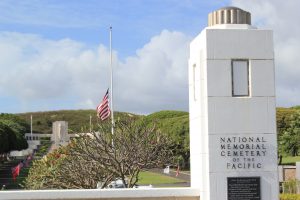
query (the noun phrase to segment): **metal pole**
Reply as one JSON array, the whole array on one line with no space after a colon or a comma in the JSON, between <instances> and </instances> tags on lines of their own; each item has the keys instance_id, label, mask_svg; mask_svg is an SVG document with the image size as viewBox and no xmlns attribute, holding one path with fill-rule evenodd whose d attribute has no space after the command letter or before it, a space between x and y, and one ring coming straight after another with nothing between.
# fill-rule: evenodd
<instances>
[{"instance_id":1,"label":"metal pole","mask_svg":"<svg viewBox=\"0 0 300 200\"><path fill-rule=\"evenodd\" d=\"M32 114L31 116L31 141L32 139Z\"/></svg>"},{"instance_id":2,"label":"metal pole","mask_svg":"<svg viewBox=\"0 0 300 200\"><path fill-rule=\"evenodd\" d=\"M90 119L89 124L90 128L90 132L91 134L91 129L92 121L91 123L92 116L90 114Z\"/></svg>"},{"instance_id":3,"label":"metal pole","mask_svg":"<svg viewBox=\"0 0 300 200\"><path fill-rule=\"evenodd\" d=\"M112 59L112 27L110 27L110 61L111 77L111 83L110 94L111 92L110 97L110 101L111 107L110 105L111 113L111 120L112 126L111 131L113 135L114 133L114 119L113 104L113 74Z\"/></svg>"}]
</instances>

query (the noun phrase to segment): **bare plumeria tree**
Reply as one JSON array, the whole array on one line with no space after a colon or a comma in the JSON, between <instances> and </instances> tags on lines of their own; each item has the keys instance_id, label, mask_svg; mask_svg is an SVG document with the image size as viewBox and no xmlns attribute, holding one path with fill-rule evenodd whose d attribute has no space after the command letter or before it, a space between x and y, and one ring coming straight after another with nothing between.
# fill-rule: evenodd
<instances>
[{"instance_id":1,"label":"bare plumeria tree","mask_svg":"<svg viewBox=\"0 0 300 200\"><path fill-rule=\"evenodd\" d=\"M171 145L171 141L166 135L162 133L153 126L148 126L141 120L126 119L117 121L114 128L114 135L111 134L111 126L108 124L99 124L99 130L89 135L84 135L77 138L65 149L56 161L58 164L51 180L51 185L44 184L45 187L37 188L31 188L29 183L26 187L32 189L55 188L96 188L97 183L100 182L102 188L106 187L112 180L121 179L126 187L131 188L139 181L139 174L141 170L157 167L161 167L165 164L170 164L173 160ZM33 168L30 174L34 175Z\"/></svg>"}]
</instances>

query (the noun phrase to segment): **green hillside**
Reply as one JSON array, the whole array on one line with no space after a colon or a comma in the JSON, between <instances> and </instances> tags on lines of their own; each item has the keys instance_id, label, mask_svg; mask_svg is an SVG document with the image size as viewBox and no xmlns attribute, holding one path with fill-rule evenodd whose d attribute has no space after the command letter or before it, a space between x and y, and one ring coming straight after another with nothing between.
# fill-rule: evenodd
<instances>
[{"instance_id":1,"label":"green hillside","mask_svg":"<svg viewBox=\"0 0 300 200\"><path fill-rule=\"evenodd\" d=\"M187 168L189 165L189 116L188 112L178 111L159 111L146 116L137 115L129 113L119 112L115 112L115 119L122 118L131 117L144 119L144 122L149 125L155 123L161 131L168 134L172 138L174 153L177 155L178 161L183 168ZM29 125L30 123L30 115L33 115L33 132L44 133L52 133L52 122L62 120L68 122L69 126L69 133L84 132L89 131L89 117L92 116L92 126L95 127L99 122L96 116L96 110L62 110L58 111L39 112L15 114ZM283 108L281 107L277 108L277 128L279 136L285 131L291 122L292 116L296 114L300 110L300 106L297 106L289 108ZM105 122L109 124L109 121Z\"/></svg>"},{"instance_id":2,"label":"green hillside","mask_svg":"<svg viewBox=\"0 0 300 200\"><path fill-rule=\"evenodd\" d=\"M291 116L295 114L298 111L300 111L300 106L294 106L296 107L287 108L279 107L275 110L278 112L276 112L277 130L279 133L283 131L290 122L291 118Z\"/></svg>"},{"instance_id":3,"label":"green hillside","mask_svg":"<svg viewBox=\"0 0 300 200\"><path fill-rule=\"evenodd\" d=\"M89 131L89 126L90 116L92 116L92 127L96 127L97 123L100 122L97 117L95 110L60 110L56 111L35 112L29 113L23 113L17 114L20 118L24 119L30 125L30 116L33 115L33 132L36 133L52 134L52 123L56 121L67 121L68 123L69 133L85 132ZM132 114L128 113L119 112L115 112L114 115L116 119L123 117L139 117L139 115Z\"/></svg>"},{"instance_id":4,"label":"green hillside","mask_svg":"<svg viewBox=\"0 0 300 200\"><path fill-rule=\"evenodd\" d=\"M94 126L99 122L96 116L96 110L59 110L57 111L33 112L29 113L25 113L15 114L26 122L28 127L30 123L30 115L34 116L33 117L33 132L46 133L51 133L52 127L52 122L57 121L68 121L70 132L78 132L89 129L89 116L92 115L92 123ZM188 112L180 111L159 111L146 116L144 118L147 123L152 122L158 123L163 130L167 130L173 132L177 132L178 128L181 129L181 132L186 132L188 129ZM277 108L277 127L280 129L284 128L286 124L289 124L290 116L294 114L299 110L300 110L300 106L294 106L296 107L286 108L281 107ZM142 117L139 115L122 112L115 112L115 118L117 119L121 117Z\"/></svg>"},{"instance_id":5,"label":"green hillside","mask_svg":"<svg viewBox=\"0 0 300 200\"><path fill-rule=\"evenodd\" d=\"M155 123L158 128L163 132L169 135L172 140L174 144L173 148L176 155L178 155L178 161L183 168L189 167L189 119L188 112L178 111L161 111L145 116L137 115L129 113L119 112L115 112L115 119L131 117L143 119L147 125L151 125ZM62 110L58 111L38 112L29 113L25 113L17 114L20 118L24 120L30 125L30 116L33 115L33 132L38 133L43 133L48 134L52 133L52 123L56 121L67 121L69 128L69 133L85 132L89 131L89 124L90 114L92 117L92 127L96 127L96 126L100 121L97 119L95 110ZM110 123L108 120L106 123Z\"/></svg>"}]
</instances>

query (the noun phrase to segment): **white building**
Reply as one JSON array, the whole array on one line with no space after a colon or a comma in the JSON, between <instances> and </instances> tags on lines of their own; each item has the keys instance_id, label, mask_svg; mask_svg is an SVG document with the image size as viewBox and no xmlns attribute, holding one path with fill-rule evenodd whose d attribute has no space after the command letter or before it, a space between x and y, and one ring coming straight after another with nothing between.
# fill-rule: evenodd
<instances>
[{"instance_id":1,"label":"white building","mask_svg":"<svg viewBox=\"0 0 300 200\"><path fill-rule=\"evenodd\" d=\"M189 78L190 131L191 167L191 187L200 188L200 196L202 200L239 199L251 199L274 200L278 199L277 158L276 126L273 41L272 30L264 30L251 26L251 14L236 7L227 7L214 12L209 15L209 25L190 43Z\"/></svg>"}]
</instances>

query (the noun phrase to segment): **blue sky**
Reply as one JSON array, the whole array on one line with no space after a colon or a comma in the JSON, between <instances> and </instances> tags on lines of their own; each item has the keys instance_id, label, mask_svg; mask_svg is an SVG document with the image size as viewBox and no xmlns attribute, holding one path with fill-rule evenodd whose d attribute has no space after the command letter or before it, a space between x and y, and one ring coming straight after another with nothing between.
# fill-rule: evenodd
<instances>
[{"instance_id":1,"label":"blue sky","mask_svg":"<svg viewBox=\"0 0 300 200\"><path fill-rule=\"evenodd\" d=\"M179 110L188 110L188 90L187 73L188 47L189 43L207 24L207 14L223 6L238 6L252 13L253 24L261 28L274 29L274 41L276 66L277 106L291 106L299 104L300 94L300 87L298 79L300 72L298 68L297 54L300 50L300 28L293 25L295 19L299 18L297 10L300 3L295 0L286 0L284 5L280 0L254 0L250 1L238 0L201 0L75 0L69 1L55 0L0 0L0 112L14 113L35 111L69 109L94 109L101 99L109 85L109 27L113 26L113 40L115 80L115 89L114 104L115 110L146 114L164 109Z\"/></svg>"},{"instance_id":2,"label":"blue sky","mask_svg":"<svg viewBox=\"0 0 300 200\"><path fill-rule=\"evenodd\" d=\"M137 48L140 48L149 41L151 37L158 34L165 29L172 31L180 31L192 36L197 34L207 24L207 14L216 9L228 5L228 1L212 1L206 0L202 1L188 0L99 0L74 0L70 1L52 0L45 0L41 1L31 0L14 1L4 0L0 2L1 15L0 18L0 31L8 31L38 34L46 38L56 40L63 38L68 38L85 43L92 46L96 46L100 43L108 45L108 28L113 25L114 39L114 47L122 58L134 54Z\"/></svg>"}]
</instances>

